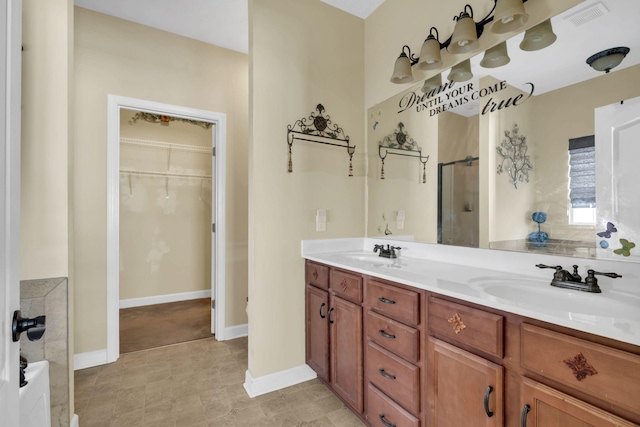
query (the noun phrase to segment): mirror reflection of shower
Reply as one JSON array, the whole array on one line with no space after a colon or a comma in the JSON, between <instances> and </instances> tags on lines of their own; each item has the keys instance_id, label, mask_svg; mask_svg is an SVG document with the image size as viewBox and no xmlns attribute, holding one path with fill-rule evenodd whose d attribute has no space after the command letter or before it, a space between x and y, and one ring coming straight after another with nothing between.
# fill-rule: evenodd
<instances>
[{"instance_id":1,"label":"mirror reflection of shower","mask_svg":"<svg viewBox=\"0 0 640 427\"><path fill-rule=\"evenodd\" d=\"M478 211L479 193L479 158L469 156L465 158L450 162L438 164L438 243L460 246L473 247L479 247L479 215Z\"/></svg>"}]
</instances>

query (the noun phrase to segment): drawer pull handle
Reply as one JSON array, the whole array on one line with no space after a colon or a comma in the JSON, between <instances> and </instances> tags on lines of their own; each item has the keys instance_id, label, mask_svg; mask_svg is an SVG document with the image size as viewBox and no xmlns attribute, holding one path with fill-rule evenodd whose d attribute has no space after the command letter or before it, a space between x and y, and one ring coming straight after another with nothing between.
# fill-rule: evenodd
<instances>
[{"instance_id":1,"label":"drawer pull handle","mask_svg":"<svg viewBox=\"0 0 640 427\"><path fill-rule=\"evenodd\" d=\"M327 318L325 317L327 316L322 314L322 309L324 308L326 304L324 303L322 303L319 310L319 314L322 319Z\"/></svg>"},{"instance_id":2,"label":"drawer pull handle","mask_svg":"<svg viewBox=\"0 0 640 427\"><path fill-rule=\"evenodd\" d=\"M329 322L330 324L334 324L334 320L331 317L332 312L334 311L334 307L333 307L331 308L330 308L327 314L328 318L329 318Z\"/></svg>"},{"instance_id":3,"label":"drawer pull handle","mask_svg":"<svg viewBox=\"0 0 640 427\"><path fill-rule=\"evenodd\" d=\"M521 416L521 424L520 422L521 427L526 427L527 425L527 416L529 412L531 409L530 405L526 404L525 404L522 411Z\"/></svg>"},{"instance_id":4,"label":"drawer pull handle","mask_svg":"<svg viewBox=\"0 0 640 427\"><path fill-rule=\"evenodd\" d=\"M387 427L396 427L396 425L387 421L385 418L384 414L379 414L379 417L382 423Z\"/></svg>"},{"instance_id":5,"label":"drawer pull handle","mask_svg":"<svg viewBox=\"0 0 640 427\"><path fill-rule=\"evenodd\" d=\"M492 417L494 414L494 412L490 410L489 405L489 401L490 395L493 391L493 387L492 386L488 386L484 396L484 409L488 418Z\"/></svg>"},{"instance_id":6,"label":"drawer pull handle","mask_svg":"<svg viewBox=\"0 0 640 427\"><path fill-rule=\"evenodd\" d=\"M397 337L394 335L386 333L383 329L380 329L379 332L382 337L391 339L395 339Z\"/></svg>"},{"instance_id":7,"label":"drawer pull handle","mask_svg":"<svg viewBox=\"0 0 640 427\"><path fill-rule=\"evenodd\" d=\"M379 371L380 375L381 375L385 378L393 380L397 379L396 378L396 376L386 373L384 369L380 368Z\"/></svg>"},{"instance_id":8,"label":"drawer pull handle","mask_svg":"<svg viewBox=\"0 0 640 427\"><path fill-rule=\"evenodd\" d=\"M392 300L387 299L383 297L379 297L379 301L386 304L395 304L396 302Z\"/></svg>"}]
</instances>

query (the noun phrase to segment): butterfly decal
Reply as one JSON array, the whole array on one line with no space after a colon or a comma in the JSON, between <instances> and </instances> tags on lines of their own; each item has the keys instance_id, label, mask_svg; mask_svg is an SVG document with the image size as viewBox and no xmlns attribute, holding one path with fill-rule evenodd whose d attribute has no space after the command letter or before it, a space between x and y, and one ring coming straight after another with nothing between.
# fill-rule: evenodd
<instances>
[{"instance_id":1,"label":"butterfly decal","mask_svg":"<svg viewBox=\"0 0 640 427\"><path fill-rule=\"evenodd\" d=\"M631 242L626 239L619 239L622 246L622 248L616 249L613 252L616 254L621 255L626 257L630 256L630 250L636 246L634 242Z\"/></svg>"},{"instance_id":2,"label":"butterfly decal","mask_svg":"<svg viewBox=\"0 0 640 427\"><path fill-rule=\"evenodd\" d=\"M599 232L596 234L600 237L609 238L611 237L611 233L617 232L617 229L613 223L609 222L607 222L607 228L604 232Z\"/></svg>"}]
</instances>

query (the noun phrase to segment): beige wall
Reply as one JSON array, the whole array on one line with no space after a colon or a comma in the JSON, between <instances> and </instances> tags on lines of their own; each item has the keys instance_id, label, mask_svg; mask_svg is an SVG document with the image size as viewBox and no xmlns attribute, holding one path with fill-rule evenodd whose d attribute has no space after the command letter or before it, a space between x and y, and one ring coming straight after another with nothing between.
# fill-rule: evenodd
<instances>
[{"instance_id":1,"label":"beige wall","mask_svg":"<svg viewBox=\"0 0 640 427\"><path fill-rule=\"evenodd\" d=\"M316 0L305 1L287 0L255 1L249 1L250 30L251 134L249 178L249 371L254 378L305 364L304 303L304 262L300 255L300 240L305 239L363 236L364 232L365 145L363 123L364 21ZM345 149L300 141L293 143L293 173L287 173L287 126L308 115L322 102L333 122L339 124L357 147L354 159L354 177L348 177L348 158ZM315 213L316 209L327 209L327 232L315 232Z\"/></svg>"},{"instance_id":2,"label":"beige wall","mask_svg":"<svg viewBox=\"0 0 640 427\"><path fill-rule=\"evenodd\" d=\"M227 117L227 241L226 326L238 325L246 322L245 306L247 273L246 249L247 235L247 163L248 59L245 55L76 7L75 32L75 78L76 86L74 138L77 142L74 152L75 239L74 244L75 277L76 283L76 354L106 348L106 141L107 95L111 94L224 113Z\"/></svg>"},{"instance_id":3,"label":"beige wall","mask_svg":"<svg viewBox=\"0 0 640 427\"><path fill-rule=\"evenodd\" d=\"M207 290L211 290L211 263L212 181L195 178L168 178L120 174L120 271L119 280L121 300ZM126 138L120 145L120 168L128 170L174 173L211 176L212 164L212 128L206 129L194 124L177 121L172 121L167 125L152 123L140 119L132 122L136 111L120 109L120 138ZM135 145L140 140L201 147L203 151L185 151Z\"/></svg>"}]
</instances>

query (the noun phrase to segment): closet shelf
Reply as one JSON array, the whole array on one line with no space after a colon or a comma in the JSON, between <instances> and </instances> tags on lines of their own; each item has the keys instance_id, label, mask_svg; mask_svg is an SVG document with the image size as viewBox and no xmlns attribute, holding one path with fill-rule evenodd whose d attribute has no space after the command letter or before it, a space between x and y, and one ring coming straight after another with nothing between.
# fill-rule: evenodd
<instances>
[{"instance_id":1,"label":"closet shelf","mask_svg":"<svg viewBox=\"0 0 640 427\"><path fill-rule=\"evenodd\" d=\"M124 145L161 149L173 151L178 151L198 153L207 154L211 155L213 150L209 147L204 147L200 146L170 143L156 141L127 138L120 138L120 143Z\"/></svg>"},{"instance_id":2,"label":"closet shelf","mask_svg":"<svg viewBox=\"0 0 640 427\"><path fill-rule=\"evenodd\" d=\"M162 172L144 171L138 170L120 169L120 173L132 176L160 177L161 178L181 178L204 179L212 179L212 175L198 174L180 173L166 172Z\"/></svg>"}]
</instances>

